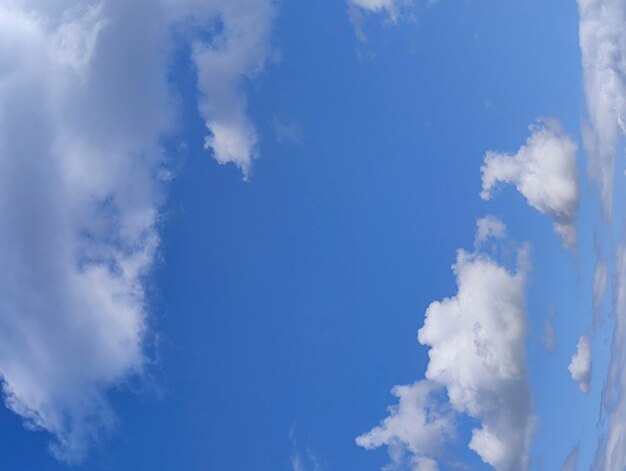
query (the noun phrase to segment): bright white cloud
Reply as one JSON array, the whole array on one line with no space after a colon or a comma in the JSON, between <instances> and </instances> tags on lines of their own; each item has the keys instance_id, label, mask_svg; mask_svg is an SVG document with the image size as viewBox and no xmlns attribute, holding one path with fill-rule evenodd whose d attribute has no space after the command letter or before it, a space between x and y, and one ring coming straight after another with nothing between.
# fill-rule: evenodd
<instances>
[{"instance_id":1,"label":"bright white cloud","mask_svg":"<svg viewBox=\"0 0 626 471\"><path fill-rule=\"evenodd\" d=\"M477 452L482 459L499 471L528 469L529 449L534 423L526 367L525 341L527 330L525 294L527 250L524 246L518 253L518 270L514 274L480 251L470 253L460 250L453 268L459 290L455 296L434 302L427 308L424 324L418 333L419 343L430 347L426 381L394 389L394 393L400 398L399 405L390 409L390 415L379 426L356 440L367 449L388 444L391 456L402 457L397 451L398 443L413 454L414 459L437 457L436 450L441 447L441 441L451 434L448 415L441 415L447 405L441 398L435 403L427 402L427 393L437 387L446 388L450 406L458 413L466 413L480 422L480 427L473 430L469 447ZM433 418L442 419L442 426L433 426ZM412 388L421 388L418 395Z\"/></svg>"},{"instance_id":2,"label":"bright white cloud","mask_svg":"<svg viewBox=\"0 0 626 471\"><path fill-rule=\"evenodd\" d=\"M582 392L588 395L589 391L592 366L591 347L590 338L586 335L582 335L579 339L577 346L577 350L573 355L568 368L573 380L577 382Z\"/></svg>"},{"instance_id":3,"label":"bright white cloud","mask_svg":"<svg viewBox=\"0 0 626 471\"><path fill-rule=\"evenodd\" d=\"M467 413L481 422L481 428L474 430L469 446L480 455L483 460L498 470L526 469L533 425L529 388L526 375L526 357L524 343L527 331L525 305L525 272L511 273L482 253L467 253L460 250L453 268L457 280L458 292L456 296L432 303L427 310L424 325L419 331L418 338L422 344L430 347L426 377L430 380L446 386L451 404L457 411Z\"/></svg>"},{"instance_id":4,"label":"bright white cloud","mask_svg":"<svg viewBox=\"0 0 626 471\"><path fill-rule=\"evenodd\" d=\"M487 152L481 171L482 175L482 186L481 197L485 200L491 199L495 188L499 182L515 185L517 189L526 199L529 205L554 219L553 227L565 247L572 248L576 245L576 230L574 224L579 202L579 187L576 162L577 144L565 134L556 120L543 119L530 127L531 135L514 156L491 151Z\"/></svg>"},{"instance_id":5,"label":"bright white cloud","mask_svg":"<svg viewBox=\"0 0 626 471\"><path fill-rule=\"evenodd\" d=\"M626 107L626 4L620 0L578 0L580 18L579 35L588 121L588 126L584 134L589 177L598 187L602 204L607 218L611 215L614 172L619 143L622 135L625 131Z\"/></svg>"},{"instance_id":6,"label":"bright white cloud","mask_svg":"<svg viewBox=\"0 0 626 471\"><path fill-rule=\"evenodd\" d=\"M217 160L234 162L248 173L254 138L245 114L245 100L239 89L241 78L252 76L262 66L272 14L269 0L205 1L138 0L130 2L53 0L45 2L0 0L0 227L0 374L7 406L25 418L29 425L49 431L56 439L50 448L59 459L78 462L93 439L113 425L113 415L106 401L106 389L143 370L148 311L144 286L160 242L156 228L162 196L163 150L159 147L160 137L174 126L176 112L168 77L172 24L185 24L197 20L208 28L220 20L225 26L209 44L190 34L186 37L196 45L194 56L200 77L199 87L204 93L202 111L216 140L212 142ZM244 145L237 135L245 127ZM216 104L218 93L229 96Z\"/></svg>"},{"instance_id":7,"label":"bright white cloud","mask_svg":"<svg viewBox=\"0 0 626 471\"><path fill-rule=\"evenodd\" d=\"M397 386L393 388L392 394L398 398L398 405L389 408L390 415L377 426L367 433L356 438L356 443L368 450L380 447L384 445L390 447L390 453L395 467L399 467L404 459L404 450L408 451L412 456L412 462L416 464L418 469L437 469L436 465L432 468L432 456L440 452L444 442L454 434L454 418L451 411L439 402L434 395L440 387L432 382L424 380L411 385Z\"/></svg>"}]
</instances>

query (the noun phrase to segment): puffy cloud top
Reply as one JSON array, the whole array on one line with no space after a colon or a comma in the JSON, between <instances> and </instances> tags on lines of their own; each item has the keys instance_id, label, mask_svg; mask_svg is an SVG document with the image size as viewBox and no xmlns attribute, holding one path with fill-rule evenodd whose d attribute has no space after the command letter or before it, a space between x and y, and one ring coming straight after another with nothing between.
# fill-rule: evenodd
<instances>
[{"instance_id":1,"label":"puffy cloud top","mask_svg":"<svg viewBox=\"0 0 626 471\"><path fill-rule=\"evenodd\" d=\"M481 198L488 200L492 198L494 190L499 181L514 185L532 207L554 219L554 229L566 247L571 248L576 244L576 230L574 224L579 201L579 187L576 160L577 144L565 134L556 120L541 120L530 127L531 135L514 156L491 151L487 152L482 169L482 185Z\"/></svg>"},{"instance_id":2,"label":"puffy cloud top","mask_svg":"<svg viewBox=\"0 0 626 471\"><path fill-rule=\"evenodd\" d=\"M481 426L473 431L469 447L478 453L482 460L499 471L513 471L528 469L530 441L534 427L529 385L527 378L525 342L527 330L525 287L527 250L523 246L518 253L518 271L513 273L479 250L471 253L460 250L453 268L458 288L456 296L434 302L427 308L424 324L418 333L418 342L430 348L426 379L411 386L396 387L393 392L399 399L399 405L390 409L390 416L377 427L357 439L358 444L367 448L389 445L391 457L402 456L397 449L410 451L414 463L420 460L432 467L442 441L450 437L451 420L446 412L450 406L457 413L465 413L478 420ZM478 224L478 233L503 237L503 224L493 217ZM428 399L428 392L445 387L449 401L435 395L436 403ZM487 226L498 230L483 231Z\"/></svg>"}]
</instances>

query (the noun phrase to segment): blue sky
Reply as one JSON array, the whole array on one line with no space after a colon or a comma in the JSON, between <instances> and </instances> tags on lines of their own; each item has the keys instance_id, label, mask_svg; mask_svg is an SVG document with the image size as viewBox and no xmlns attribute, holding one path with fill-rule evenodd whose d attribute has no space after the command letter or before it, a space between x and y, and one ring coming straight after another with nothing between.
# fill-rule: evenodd
<instances>
[{"instance_id":1,"label":"blue sky","mask_svg":"<svg viewBox=\"0 0 626 471\"><path fill-rule=\"evenodd\" d=\"M626 400L622 395L626 354L626 267L621 156L626 98L626 6L617 0L542 1L354 0L327 2L273 2L269 0L138 0L131 2L55 1L0 1L0 227L0 367L5 407L0 409L0 467L9 470L376 470L622 470L626 468Z\"/></svg>"}]
</instances>

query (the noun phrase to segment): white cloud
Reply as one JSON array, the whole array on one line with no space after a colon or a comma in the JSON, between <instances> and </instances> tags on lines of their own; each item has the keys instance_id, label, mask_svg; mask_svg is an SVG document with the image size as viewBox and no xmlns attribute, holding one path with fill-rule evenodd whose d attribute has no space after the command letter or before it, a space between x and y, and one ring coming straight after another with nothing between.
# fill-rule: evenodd
<instances>
[{"instance_id":1,"label":"white cloud","mask_svg":"<svg viewBox=\"0 0 626 471\"><path fill-rule=\"evenodd\" d=\"M574 223L578 207L579 197L579 187L576 162L577 144L564 133L557 121L544 119L529 127L531 135L514 156L491 151L487 152L481 171L482 175L482 186L481 197L486 200L491 199L495 188L499 182L515 185L517 189L526 199L529 205L554 219L553 227L565 247L572 248L576 245L576 231Z\"/></svg>"},{"instance_id":2,"label":"white cloud","mask_svg":"<svg viewBox=\"0 0 626 471\"><path fill-rule=\"evenodd\" d=\"M412 471L438 471L438 466L435 460L431 458L425 457L418 457L413 459L413 467Z\"/></svg>"},{"instance_id":3,"label":"white cloud","mask_svg":"<svg viewBox=\"0 0 626 471\"><path fill-rule=\"evenodd\" d=\"M432 303L427 309L424 324L418 333L419 343L430 347L426 377L428 381L417 382L412 388L420 387L429 392L438 387L445 387L450 404L457 413L466 413L480 422L480 428L474 429L469 447L478 453L481 458L497 470L522 470L528 468L529 448L534 426L529 387L527 380L525 342L527 327L525 304L525 278L527 250L524 246L518 253L518 270L514 274L480 251L470 253L460 250L454 268L458 289L456 296ZM427 402L427 393L410 395L410 386L393 390L400 399L399 406L391 408L389 417L378 427L357 439L357 443L367 448L388 445L392 456L403 456L395 453L398 445L402 444L417 458L433 458L443 439L450 435L449 419L442 421L446 426L433 427L425 418L443 418L447 401Z\"/></svg>"},{"instance_id":4,"label":"white cloud","mask_svg":"<svg viewBox=\"0 0 626 471\"><path fill-rule=\"evenodd\" d=\"M254 77L263 67L268 57L271 24L275 13L271 0L245 0L231 1L223 0L208 2L193 0L192 4L195 9L205 8L208 19L218 14L222 24L222 32L210 42L195 41L193 57L197 66L199 79L199 88L202 94L200 109L210 133L205 142L205 146L212 149L216 160L221 164L234 163L243 171L244 178L248 178L253 158L257 157L258 136L246 112L246 96L241 92L245 79Z\"/></svg>"},{"instance_id":5,"label":"white cloud","mask_svg":"<svg viewBox=\"0 0 626 471\"><path fill-rule=\"evenodd\" d=\"M378 13L384 11L388 12L391 17L395 17L398 8L398 4L397 0L347 0L352 5L368 11Z\"/></svg>"},{"instance_id":6,"label":"white cloud","mask_svg":"<svg viewBox=\"0 0 626 471\"><path fill-rule=\"evenodd\" d=\"M622 241L618 248L615 262L614 311L615 324L611 346L611 355L603 392L603 407L607 411L608 425L606 436L599 443L592 469L596 471L623 471L626 466L626 394L626 375L624 375L624 366L626 362L626 242Z\"/></svg>"},{"instance_id":7,"label":"white cloud","mask_svg":"<svg viewBox=\"0 0 626 471\"><path fill-rule=\"evenodd\" d=\"M367 41L365 30L366 17L370 14L379 15L384 15L385 21L392 24L397 23L399 19L403 18L412 19L411 9L414 0L347 0L349 18L358 39L363 42Z\"/></svg>"},{"instance_id":8,"label":"white cloud","mask_svg":"<svg viewBox=\"0 0 626 471\"><path fill-rule=\"evenodd\" d=\"M200 74L209 75L211 67L230 66L229 73L215 72L214 82L229 81L218 88L231 94L233 111L225 101L204 112L206 120L227 127L246 116L237 82L259 68L270 20L269 1L214 1L202 2L154 0L88 2L84 1L13 2L0 0L0 227L0 368L6 404L32 426L46 430L56 438L50 448L59 459L79 462L92 441L113 425L113 414L106 401L106 390L143 371L146 361L144 354L148 315L145 285L160 241L156 228L162 196L160 175L164 159L159 138L174 126L176 112L168 78L168 57L172 43L171 24L189 21L189 15L197 13L208 26L221 18L226 28L219 35L220 45L205 45L203 51L215 48L215 52L194 55ZM247 173L249 167L247 147L233 144L228 156ZM201 82L206 98L203 108L216 99L209 86ZM252 31L251 17L265 24ZM247 11L240 23L236 16L237 8ZM260 50L253 45L257 32Z\"/></svg>"},{"instance_id":9,"label":"white cloud","mask_svg":"<svg viewBox=\"0 0 626 471\"><path fill-rule=\"evenodd\" d=\"M475 247L477 247L489 239L503 239L506 235L506 225L499 219L489 215L476 220L477 228L475 238Z\"/></svg>"},{"instance_id":10,"label":"white cloud","mask_svg":"<svg viewBox=\"0 0 626 471\"><path fill-rule=\"evenodd\" d=\"M404 450L408 451L413 457L413 462L419 465L418 469L428 469L428 464L432 461L430 457L440 452L445 440L454 435L454 418L451 411L433 396L441 387L432 382L424 380L411 385L397 386L393 388L392 394L398 398L398 405L389 408L389 417L383 420L380 425L368 432L356 438L356 443L366 449L373 449L385 445L390 447L390 453L395 467L399 467L404 459Z\"/></svg>"},{"instance_id":11,"label":"white cloud","mask_svg":"<svg viewBox=\"0 0 626 471\"><path fill-rule=\"evenodd\" d=\"M482 253L467 253L460 250L453 268L457 279L458 291L456 296L431 304L427 310L425 322L418 335L419 342L430 347L426 378L446 386L451 404L457 411L466 413L481 421L481 428L473 431L470 447L480 455L483 460L498 470L527 469L529 446L533 426L529 387L527 382L524 343L527 329L525 306L525 273L521 271L513 274Z\"/></svg>"},{"instance_id":12,"label":"white cloud","mask_svg":"<svg viewBox=\"0 0 626 471\"><path fill-rule=\"evenodd\" d=\"M577 382L582 392L588 395L589 391L592 367L591 350L591 345L589 337L586 335L582 335L579 339L577 346L577 350L573 355L568 368L573 380Z\"/></svg>"},{"instance_id":13,"label":"white cloud","mask_svg":"<svg viewBox=\"0 0 626 471\"><path fill-rule=\"evenodd\" d=\"M611 215L614 171L619 142L625 130L624 123L626 116L626 6L622 0L578 0L580 18L579 35L588 121L588 126L585 133L585 143L589 177L598 187L602 204L607 218Z\"/></svg>"}]
</instances>

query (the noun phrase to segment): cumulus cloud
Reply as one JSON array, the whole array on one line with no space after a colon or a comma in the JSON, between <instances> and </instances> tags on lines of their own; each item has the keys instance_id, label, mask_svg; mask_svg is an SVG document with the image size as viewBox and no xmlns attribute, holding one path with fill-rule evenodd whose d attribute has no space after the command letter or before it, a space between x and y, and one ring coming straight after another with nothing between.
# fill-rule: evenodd
<instances>
[{"instance_id":1,"label":"cumulus cloud","mask_svg":"<svg viewBox=\"0 0 626 471\"><path fill-rule=\"evenodd\" d=\"M418 333L418 342L430 348L425 382L419 382L412 387L432 388L436 385L446 390L448 399L428 408L439 412L424 414L424 393L417 398L408 396L406 386L401 390L396 389L396 396L401 391L399 406L391 409L389 417L378 427L358 439L358 443L369 448L386 444L392 450L398 443L402 444L417 458L436 458L435 446L425 441L416 441L411 437L422 437L430 431L435 439L431 441L438 446L449 433L439 433L448 427L428 428L422 417L441 417L441 407L451 406L456 413L465 413L479 421L480 426L473 430L469 447L477 453L483 461L498 470L522 470L528 468L529 448L534 425L529 386L527 378L525 342L527 327L525 296L527 248L518 250L518 271L512 272L479 250L471 253L460 250L453 268L458 288L456 296L434 302L427 308L424 324Z\"/></svg>"},{"instance_id":2,"label":"cumulus cloud","mask_svg":"<svg viewBox=\"0 0 626 471\"><path fill-rule=\"evenodd\" d=\"M130 2L53 0L45 2L0 0L0 226L0 367L5 404L33 427L49 431L55 439L50 448L57 458L70 462L79 462L93 440L112 426L114 416L106 400L106 390L143 371L146 361L144 350L148 315L145 285L159 245L157 226L162 198L164 159L160 138L175 125L176 111L168 78L168 59L172 48L171 26L198 19L208 26L220 22L225 26L208 41L196 34L185 38L194 44L194 56L200 77L198 87L203 92L202 111L214 139L210 143L218 160L235 162L246 173L249 168L251 134L239 81L257 72L263 61L271 17L269 0L205 1L138 0ZM223 93L229 98L216 103ZM244 127L247 138L238 136Z\"/></svg>"},{"instance_id":3,"label":"cumulus cloud","mask_svg":"<svg viewBox=\"0 0 626 471\"><path fill-rule=\"evenodd\" d=\"M626 394L626 375L624 375L624 366L626 362L626 242L622 241L617 251L615 264L614 307L614 316L615 324L611 346L611 354L603 391L603 406L608 416L608 426L606 434L600 441L595 456L594 464L592 469L596 471L622 471L626 465Z\"/></svg>"},{"instance_id":4,"label":"cumulus cloud","mask_svg":"<svg viewBox=\"0 0 626 471\"><path fill-rule=\"evenodd\" d=\"M499 182L515 185L517 189L526 199L529 205L554 219L553 228L566 248L573 248L576 243L576 230L574 224L579 202L579 187L576 162L577 144L564 133L559 123L552 119L543 119L530 126L531 135L517 153L512 155L489 151L485 156L484 163L481 168L482 178L481 198L488 200L492 198L494 190Z\"/></svg>"},{"instance_id":5,"label":"cumulus cloud","mask_svg":"<svg viewBox=\"0 0 626 471\"><path fill-rule=\"evenodd\" d=\"M399 468L404 460L404 450L408 451L411 455L410 461L416 465L418 470L438 469L431 457L441 451L444 441L454 435L454 418L451 411L434 396L441 387L432 382L424 380L411 385L397 386L393 388L392 394L398 398L398 405L389 408L389 416L369 432L356 438L356 443L366 449L373 449L385 445L389 447L393 463L392 469Z\"/></svg>"},{"instance_id":6,"label":"cumulus cloud","mask_svg":"<svg viewBox=\"0 0 626 471\"><path fill-rule=\"evenodd\" d=\"M590 338L586 335L582 335L579 339L577 346L577 350L573 355L568 368L573 380L577 382L582 392L588 395L589 391L592 367L591 348Z\"/></svg>"},{"instance_id":7,"label":"cumulus cloud","mask_svg":"<svg viewBox=\"0 0 626 471\"><path fill-rule=\"evenodd\" d=\"M474 430L469 446L480 455L483 460L498 470L527 469L529 445L533 427L529 387L527 382L524 343L527 331L525 305L525 271L510 272L482 253L467 253L460 250L453 268L459 290L456 296L432 303L427 310L424 325L418 332L419 342L430 347L426 378L446 386L451 404L457 411L466 413L481 421L481 428Z\"/></svg>"},{"instance_id":8,"label":"cumulus cloud","mask_svg":"<svg viewBox=\"0 0 626 471\"><path fill-rule=\"evenodd\" d=\"M625 130L626 108L626 6L622 0L578 0L580 18L579 33L588 122L584 135L589 178L597 185L606 217L611 215L614 172L619 143Z\"/></svg>"}]
</instances>

